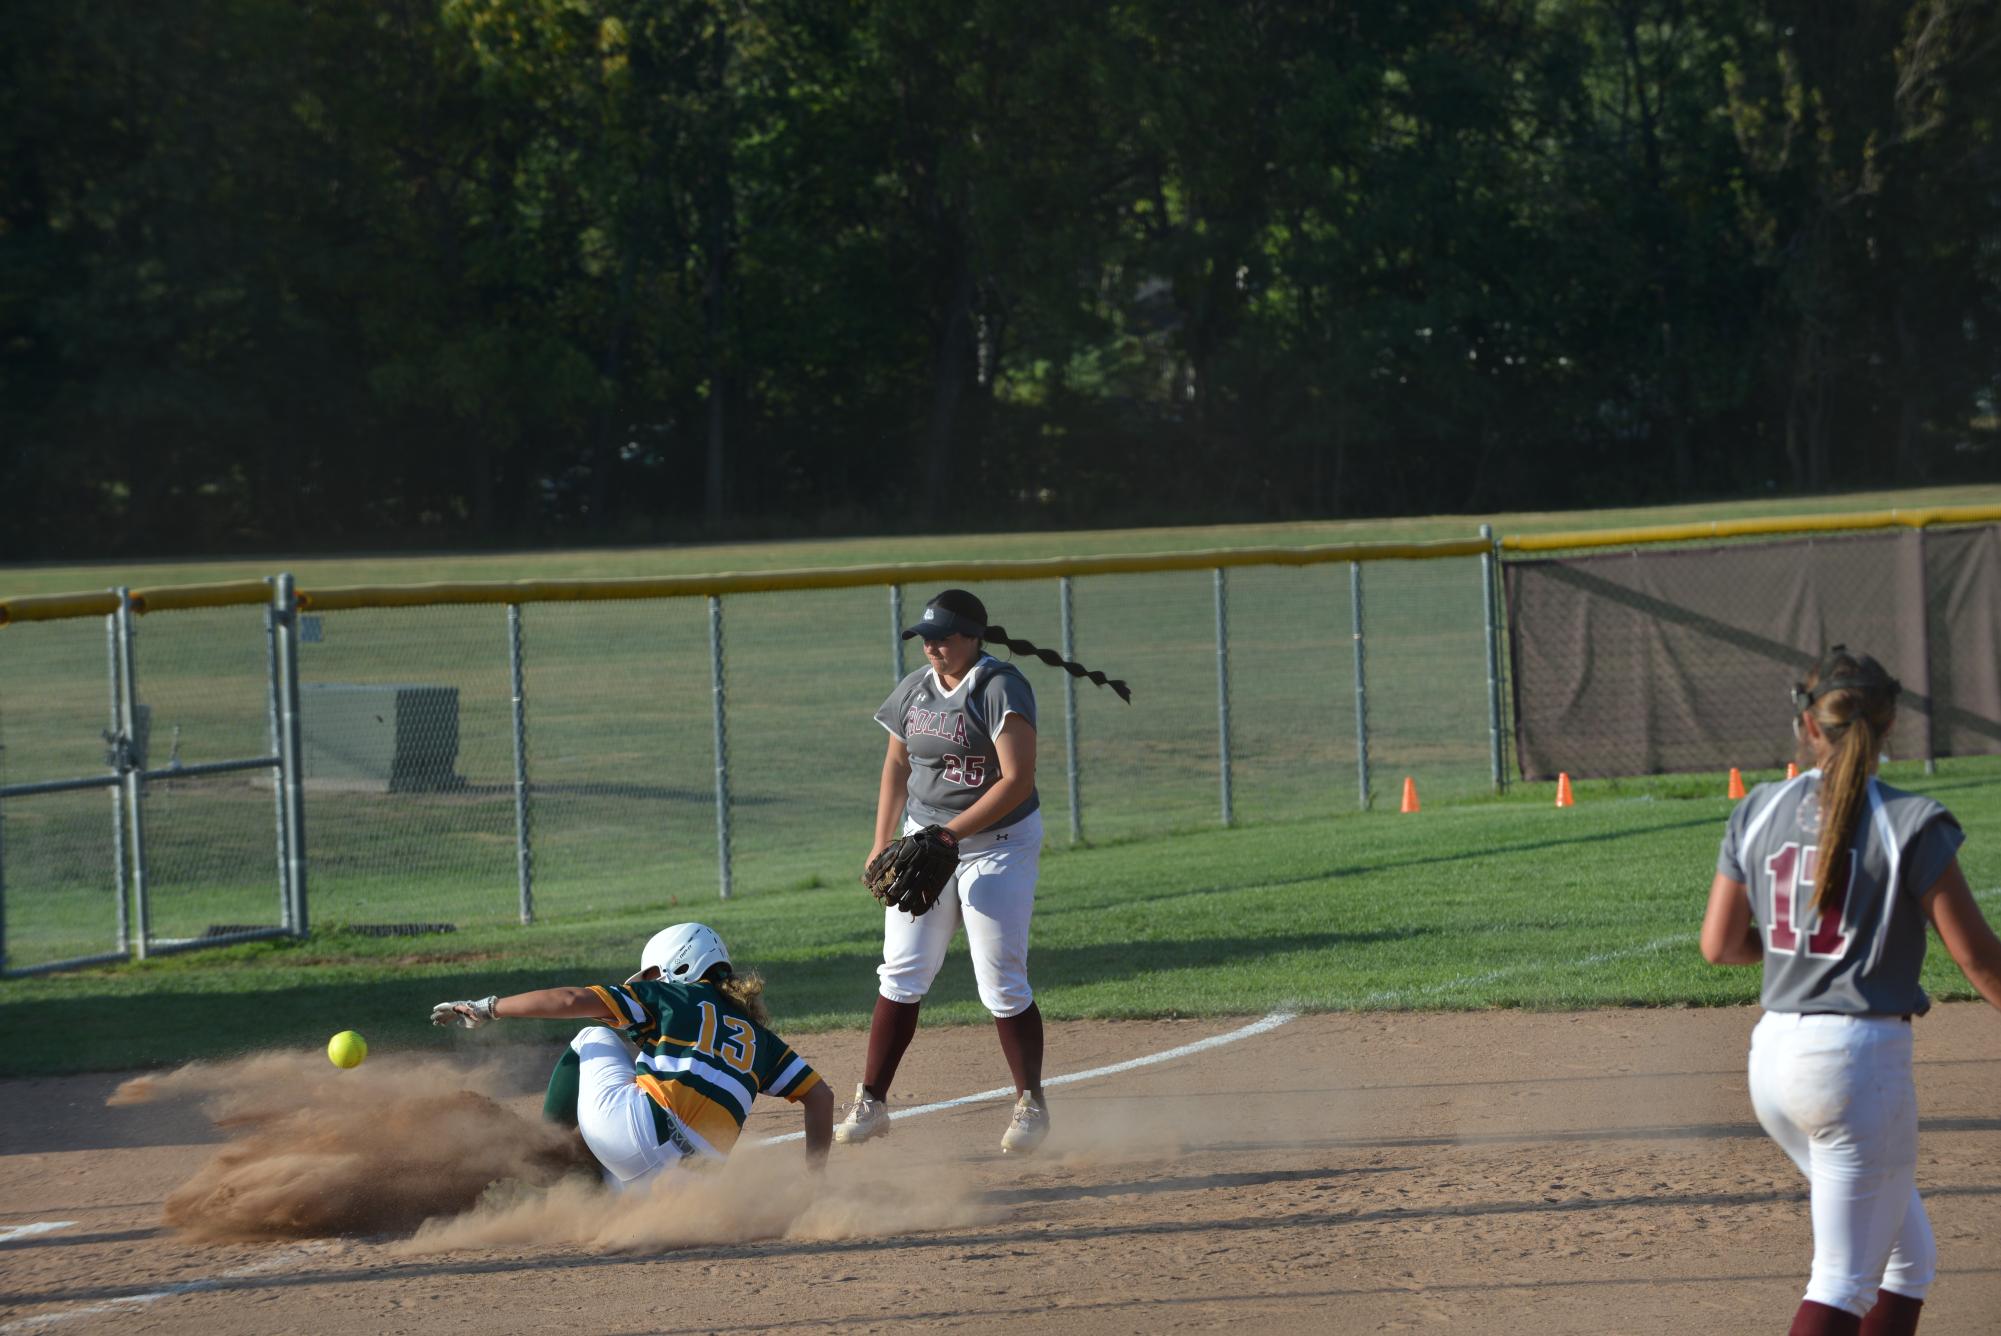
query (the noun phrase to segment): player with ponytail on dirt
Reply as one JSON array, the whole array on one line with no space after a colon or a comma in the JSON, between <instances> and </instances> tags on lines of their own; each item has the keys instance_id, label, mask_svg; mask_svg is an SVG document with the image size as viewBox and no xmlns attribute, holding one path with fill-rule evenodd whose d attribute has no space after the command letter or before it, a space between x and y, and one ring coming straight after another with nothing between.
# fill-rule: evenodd
<instances>
[{"instance_id":1,"label":"player with ponytail on dirt","mask_svg":"<svg viewBox=\"0 0 2001 1336\"><path fill-rule=\"evenodd\" d=\"M1763 1017L1754 1030L1749 1061L1749 1088L1757 1119L1809 1179L1814 1248L1809 1284L1789 1330L1793 1336L1909 1336L1936 1270L1936 1246L1916 1181L1918 1117L1912 1067L1912 1022L1932 1005L1918 983L1930 925L1981 996L2001 1008L2001 942L1985 920L1956 861L1964 833L1938 802L1885 785L1873 774L1895 718L1900 685L1876 660L1836 645L1792 694L1803 760L1812 767L1790 780L1757 786L1734 810L1724 838L1700 936L1704 958L1716 964L1763 964Z\"/></svg>"},{"instance_id":2,"label":"player with ponytail on dirt","mask_svg":"<svg viewBox=\"0 0 2001 1336\"><path fill-rule=\"evenodd\" d=\"M1113 690L1129 703L1128 686L992 626L982 601L963 589L938 593L903 637L922 637L927 663L901 680L874 717L890 734L880 781L873 842L863 879L870 884L879 856L911 836L946 849L938 872L951 874L934 904L920 900L913 914L891 901L885 909L884 952L862 1083L833 1136L845 1145L888 1134L890 1084L916 1029L921 1000L935 978L956 929L963 920L981 1001L993 1016L1018 1097L1001 1145L1004 1153L1031 1153L1047 1135L1049 1118L1042 1090L1043 1027L1025 969L1043 832L1035 783L1036 713L1034 694L1021 670L984 652L991 641Z\"/></svg>"}]
</instances>

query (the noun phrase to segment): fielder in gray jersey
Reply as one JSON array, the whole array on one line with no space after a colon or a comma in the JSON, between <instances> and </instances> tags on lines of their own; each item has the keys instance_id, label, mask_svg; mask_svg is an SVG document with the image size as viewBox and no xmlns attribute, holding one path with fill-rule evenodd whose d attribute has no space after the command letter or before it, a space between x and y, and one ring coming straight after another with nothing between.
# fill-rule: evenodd
<instances>
[{"instance_id":1,"label":"fielder in gray jersey","mask_svg":"<svg viewBox=\"0 0 2001 1336\"><path fill-rule=\"evenodd\" d=\"M928 664L904 677L873 717L893 736L903 741L909 757L906 814L918 825L945 824L969 809L1002 775L995 737L1010 714L1019 715L1030 730L1036 727L1035 697L1024 675L1013 665L982 653L956 687L947 691ZM992 832L1015 825L1039 809L1039 796L1032 786L1026 797L985 829Z\"/></svg>"},{"instance_id":2,"label":"fielder in gray jersey","mask_svg":"<svg viewBox=\"0 0 2001 1336\"><path fill-rule=\"evenodd\" d=\"M1814 1252L1808 1286L1790 1327L1791 1336L1909 1336L1936 1272L1936 1245L1916 1183L1918 1123L1912 1065L1912 1020L1931 1007L1919 983L1930 924L1983 997L2001 1007L2001 942L1986 923L1956 861L1964 835L1951 814L1934 800L1886 786L1873 773L1894 719L1900 684L1873 659L1836 646L1794 691L1795 727L1811 769L1788 782L1758 785L1733 812L1724 837L1701 934L1701 950L1713 964L1762 964L1764 1015L1754 1030L1748 1068L1751 1103L1762 1126L1809 1179Z\"/></svg>"},{"instance_id":3,"label":"fielder in gray jersey","mask_svg":"<svg viewBox=\"0 0 2001 1336\"><path fill-rule=\"evenodd\" d=\"M1719 855L1717 873L1747 888L1751 912L1764 937L1763 1006L1767 1011L1903 1017L1928 1011L1930 1003L1917 981L1928 943L1922 897L1951 866L1965 837L1956 819L1936 800L1895 789L1869 776L1850 849L1851 875L1824 911L1815 908L1822 845L1821 772L1816 768L1783 783L1758 785L1732 813Z\"/></svg>"},{"instance_id":4,"label":"fielder in gray jersey","mask_svg":"<svg viewBox=\"0 0 2001 1336\"><path fill-rule=\"evenodd\" d=\"M989 621L982 601L965 590L946 590L932 599L904 638L922 638L927 665L904 677L873 716L888 732L869 861L900 835L935 826L943 842L957 845L957 867L934 908L917 916L895 908L885 910L883 959L862 1082L833 1135L842 1144L860 1144L890 1132L889 1087L916 1030L919 1010L957 929L963 924L980 997L992 1016L1016 1092L1015 1109L1000 1144L1006 1154L1032 1153L1048 1133L1049 1117L1042 1089L1043 1027L1026 972L1042 835L1035 771L1037 734L1035 696L1021 670L984 652L988 643L1000 644L1113 690L1129 702L1127 685L1009 634Z\"/></svg>"}]
</instances>

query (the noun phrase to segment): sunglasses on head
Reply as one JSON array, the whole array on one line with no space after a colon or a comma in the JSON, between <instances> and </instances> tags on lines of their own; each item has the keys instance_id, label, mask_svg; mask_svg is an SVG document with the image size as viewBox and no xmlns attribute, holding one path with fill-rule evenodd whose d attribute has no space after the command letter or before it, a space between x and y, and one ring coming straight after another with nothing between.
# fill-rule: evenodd
<instances>
[{"instance_id":1,"label":"sunglasses on head","mask_svg":"<svg viewBox=\"0 0 2001 1336\"><path fill-rule=\"evenodd\" d=\"M1894 696L1902 691L1900 680L1889 675L1872 656L1851 656L1845 644L1837 644L1829 649L1815 670L1817 680L1811 688L1804 682L1795 682L1788 692L1795 713L1811 707L1818 699L1836 690L1855 689L1888 693ZM1845 657L1852 665L1848 673L1835 673L1835 665Z\"/></svg>"}]
</instances>

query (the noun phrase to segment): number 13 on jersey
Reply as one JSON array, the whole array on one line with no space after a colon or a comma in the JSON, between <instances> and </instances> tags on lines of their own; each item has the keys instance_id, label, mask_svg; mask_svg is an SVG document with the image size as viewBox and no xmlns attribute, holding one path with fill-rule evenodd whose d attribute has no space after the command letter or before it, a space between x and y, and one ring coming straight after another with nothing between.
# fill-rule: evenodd
<instances>
[{"instance_id":1,"label":"number 13 on jersey","mask_svg":"<svg viewBox=\"0 0 2001 1336\"><path fill-rule=\"evenodd\" d=\"M720 1015L712 1002L704 1000L698 1003L702 1019L699 1035L692 1047L695 1051L709 1057L719 1057L730 1066L740 1072L749 1073L755 1064L756 1035L750 1024L734 1016ZM718 1020L728 1033L718 1044Z\"/></svg>"}]
</instances>

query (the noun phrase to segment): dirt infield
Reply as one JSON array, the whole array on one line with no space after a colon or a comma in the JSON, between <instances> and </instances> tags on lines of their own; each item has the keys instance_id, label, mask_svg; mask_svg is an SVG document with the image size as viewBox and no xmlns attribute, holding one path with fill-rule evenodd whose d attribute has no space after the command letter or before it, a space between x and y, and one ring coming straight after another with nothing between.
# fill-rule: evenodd
<instances>
[{"instance_id":1,"label":"dirt infield","mask_svg":"<svg viewBox=\"0 0 2001 1336\"><path fill-rule=\"evenodd\" d=\"M1055 1131L1042 1156L1022 1164L997 1153L1006 1108L997 1100L899 1121L888 1142L842 1150L820 1184L800 1175L797 1143L740 1152L730 1179L637 1209L583 1198L495 1205L419 1236L206 1243L163 1225L164 1203L216 1156L224 1137L194 1105L168 1101L107 1109L113 1076L0 1081L0 1333L94 1330L245 1333L999 1329L1138 1333L1254 1322L1274 1331L1703 1332L1782 1332L1803 1285L1810 1247L1802 1181L1751 1120L1741 1072L1751 1010L1309 1016L1224 1047L1051 1090ZM1985 1006L1953 1005L1918 1023L1921 1179L1939 1239L1942 1270L1923 1324L1929 1336L2001 1330L2001 1019ZM897 1106L946 1100L1005 1083L991 1032L957 1027L923 1032L904 1068ZM1136 1059L1236 1028L1231 1022L1052 1025L1051 1075ZM479 1048L509 1087L504 1106L532 1116L544 1052ZM859 1032L794 1038L846 1094L862 1056ZM796 1110L761 1106L750 1130L770 1136L797 1129Z\"/></svg>"}]
</instances>

